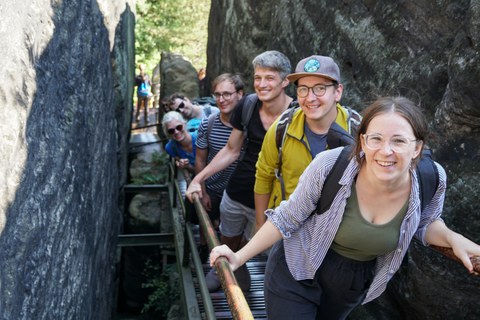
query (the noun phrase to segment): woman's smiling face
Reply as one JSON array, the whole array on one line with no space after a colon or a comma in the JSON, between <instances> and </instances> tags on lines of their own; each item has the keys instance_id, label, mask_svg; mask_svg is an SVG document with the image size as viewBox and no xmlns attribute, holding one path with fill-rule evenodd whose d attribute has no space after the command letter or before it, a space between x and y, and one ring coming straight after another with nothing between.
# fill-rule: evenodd
<instances>
[{"instance_id":1,"label":"woman's smiling face","mask_svg":"<svg viewBox=\"0 0 480 320\"><path fill-rule=\"evenodd\" d=\"M416 140L411 126L407 120L396 112L389 112L380 114L374 117L369 124L365 135L361 135L361 141L362 149L365 153L366 167L367 171L380 181L385 182L394 182L405 177L410 167L412 159L417 157L421 150L422 142ZM377 135L383 139L384 143L381 143L380 149L374 150L366 145L366 136ZM391 143L398 137L405 138L410 141L403 152L396 152L391 147Z\"/></svg>"},{"instance_id":2,"label":"woman's smiling face","mask_svg":"<svg viewBox=\"0 0 480 320\"><path fill-rule=\"evenodd\" d=\"M185 139L185 125L184 123L177 120L173 120L168 123L166 127L168 132L171 138L179 142L180 142ZM181 130L177 129L181 128Z\"/></svg>"}]
</instances>

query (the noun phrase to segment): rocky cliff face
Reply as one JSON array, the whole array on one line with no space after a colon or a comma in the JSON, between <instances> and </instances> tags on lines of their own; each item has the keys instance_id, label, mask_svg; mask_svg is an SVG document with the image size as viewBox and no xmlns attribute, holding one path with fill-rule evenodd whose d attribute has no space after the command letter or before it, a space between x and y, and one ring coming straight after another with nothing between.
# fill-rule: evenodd
<instances>
[{"instance_id":1,"label":"rocky cliff face","mask_svg":"<svg viewBox=\"0 0 480 320\"><path fill-rule=\"evenodd\" d=\"M207 75L209 82L217 75L224 72L235 72L242 75L252 89L252 73L251 60L258 54L266 50L277 49L290 57L293 67L301 58L314 54L330 55L339 63L345 88L342 103L361 110L378 95L405 95L421 104L431 124L432 134L430 144L434 151L435 159L447 169L449 184L444 211L444 218L451 227L480 243L480 212L478 203L480 179L480 152L478 147L480 140L480 91L478 85L480 78L480 0L414 1L373 1L369 0L323 1L308 0L304 1L280 0L276 1L212 1L209 25ZM370 315L380 319L438 319L480 317L480 311L478 307L480 279L468 275L461 265L447 260L428 249L415 245L411 249L409 267L396 276L382 298L366 307Z\"/></svg>"},{"instance_id":2,"label":"rocky cliff face","mask_svg":"<svg viewBox=\"0 0 480 320\"><path fill-rule=\"evenodd\" d=\"M115 306L115 276L116 242L120 226L122 209L120 187L126 180L126 151L130 121L134 64L133 46L134 0L99 1L68 0L58 2L35 0L19 5L18 1L7 0L2 2L0 14L1 69L0 76L0 98L2 109L0 116L0 130L2 134L0 148L0 319L109 319Z\"/></svg>"}]
</instances>

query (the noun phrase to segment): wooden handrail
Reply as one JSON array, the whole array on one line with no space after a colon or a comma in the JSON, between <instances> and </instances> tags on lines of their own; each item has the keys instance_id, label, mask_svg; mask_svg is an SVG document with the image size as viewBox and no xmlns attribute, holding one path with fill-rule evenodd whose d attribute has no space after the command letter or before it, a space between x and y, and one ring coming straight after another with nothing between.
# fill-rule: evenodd
<instances>
[{"instance_id":1,"label":"wooden handrail","mask_svg":"<svg viewBox=\"0 0 480 320\"><path fill-rule=\"evenodd\" d=\"M462 264L464 263L456 256L451 248L443 247L433 245L429 246L434 250L440 253L446 257L456 261ZM473 274L478 276L480 273L480 256L475 256L470 258L475 273Z\"/></svg>"},{"instance_id":2,"label":"wooden handrail","mask_svg":"<svg viewBox=\"0 0 480 320\"><path fill-rule=\"evenodd\" d=\"M252 313L240 287L237 282L226 258L221 257L216 260L215 264L216 272L219 278L227 299L233 318L240 320L253 319ZM193 195L196 212L203 232L210 250L216 246L220 245L216 233L206 212L197 194Z\"/></svg>"},{"instance_id":3,"label":"wooden handrail","mask_svg":"<svg viewBox=\"0 0 480 320\"><path fill-rule=\"evenodd\" d=\"M215 265L217 275L220 279L221 285L225 293L227 300L233 319L244 320L252 320L254 319L248 304L242 291L234 275L226 258L221 257L216 260ZM197 194L193 194L193 201L201 228L207 242L208 247L211 250L215 247L220 245L214 228L209 217L200 200ZM183 173L188 186L191 181L190 174L186 169L183 169Z\"/></svg>"}]
</instances>

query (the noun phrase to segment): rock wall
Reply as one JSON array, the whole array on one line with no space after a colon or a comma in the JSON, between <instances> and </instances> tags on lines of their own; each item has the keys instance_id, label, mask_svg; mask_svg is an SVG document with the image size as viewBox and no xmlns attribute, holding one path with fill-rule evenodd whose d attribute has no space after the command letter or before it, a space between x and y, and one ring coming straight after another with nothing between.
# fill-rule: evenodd
<instances>
[{"instance_id":1,"label":"rock wall","mask_svg":"<svg viewBox=\"0 0 480 320\"><path fill-rule=\"evenodd\" d=\"M182 93L191 100L199 96L199 89L197 72L191 63L178 54L167 52L162 52L159 66L161 83L160 94L161 98L166 98L176 92Z\"/></svg>"},{"instance_id":2,"label":"rock wall","mask_svg":"<svg viewBox=\"0 0 480 320\"><path fill-rule=\"evenodd\" d=\"M0 98L2 109L0 116L0 129L2 136L0 147L0 319L107 319L112 317L115 305L115 279L116 243L122 217L122 194L119 190L126 179L127 147L133 89L134 55L133 48L134 0L102 0L96 1L74 0L57 1L33 0L21 5L16 0L4 0L0 6L1 28Z\"/></svg>"},{"instance_id":3,"label":"rock wall","mask_svg":"<svg viewBox=\"0 0 480 320\"><path fill-rule=\"evenodd\" d=\"M385 0L303 1L284 0L272 1L212 1L209 24L209 35L207 51L207 83L223 71L240 73L252 90L252 59L262 51L274 49L284 52L291 60L293 68L301 58L314 54L330 55L339 63L345 88L342 103L361 110L378 95L405 95L421 104L430 122L432 133L430 144L434 151L435 159L445 167L449 181L443 217L451 228L464 234L475 241L480 242L480 213L478 201L480 197L480 152L478 146L480 142L480 91L477 86L480 81L480 0L406 1ZM411 249L408 268L395 276L387 292L381 298L367 306L368 315L380 319L439 319L479 317L480 279L469 275L459 264L447 260L427 248L415 245Z\"/></svg>"}]
</instances>

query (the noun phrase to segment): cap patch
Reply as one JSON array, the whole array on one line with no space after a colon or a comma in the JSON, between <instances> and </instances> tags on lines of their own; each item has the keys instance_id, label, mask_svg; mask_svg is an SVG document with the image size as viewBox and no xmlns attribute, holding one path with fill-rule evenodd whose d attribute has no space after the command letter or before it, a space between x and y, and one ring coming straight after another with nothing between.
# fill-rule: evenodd
<instances>
[{"instance_id":1,"label":"cap patch","mask_svg":"<svg viewBox=\"0 0 480 320\"><path fill-rule=\"evenodd\" d=\"M320 70L320 62L317 60L312 58L307 61L304 66L304 71L307 72L316 72L319 68Z\"/></svg>"}]
</instances>

